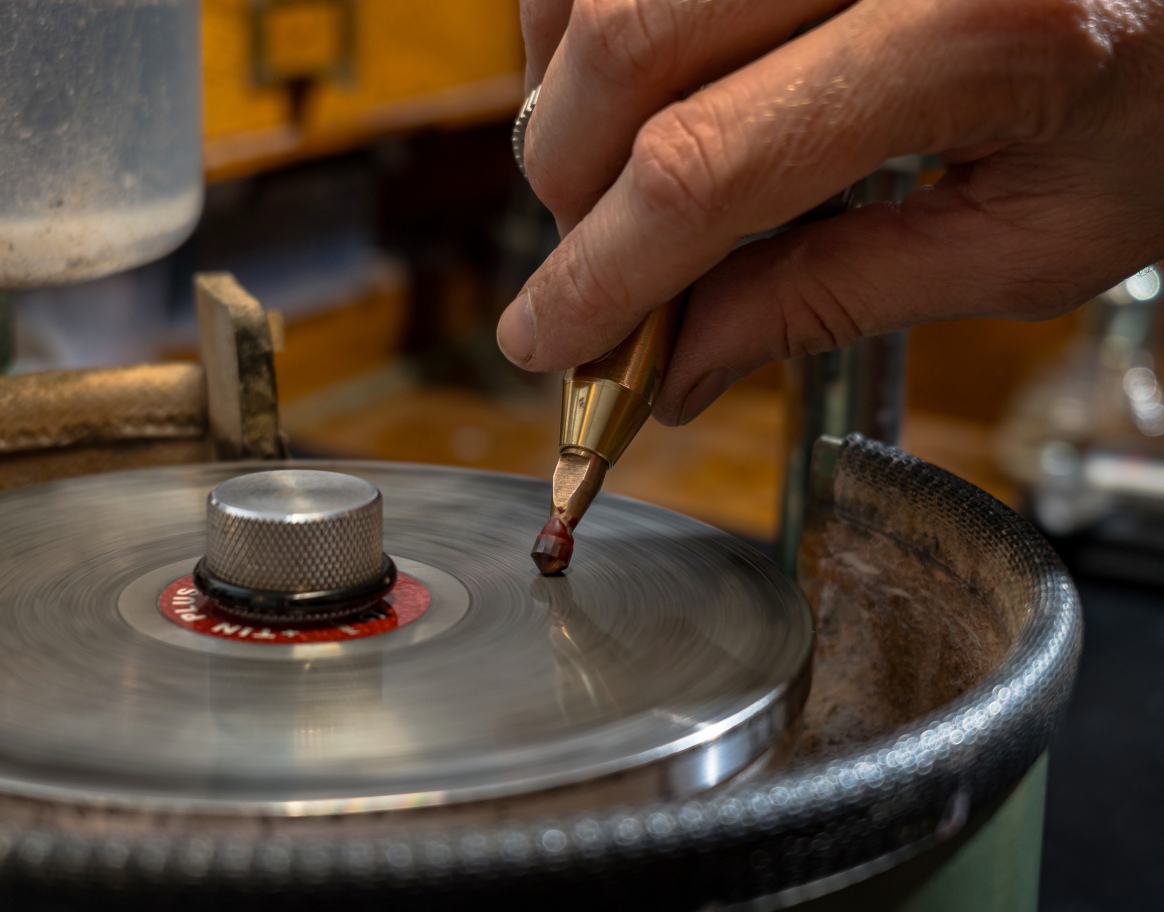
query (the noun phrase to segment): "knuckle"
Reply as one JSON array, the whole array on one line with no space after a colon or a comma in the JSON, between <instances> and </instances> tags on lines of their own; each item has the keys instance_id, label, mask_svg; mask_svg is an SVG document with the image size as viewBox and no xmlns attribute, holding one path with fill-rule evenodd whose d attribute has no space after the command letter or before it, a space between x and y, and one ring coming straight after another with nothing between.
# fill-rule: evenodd
<instances>
[{"instance_id":1,"label":"knuckle","mask_svg":"<svg viewBox=\"0 0 1164 912\"><path fill-rule=\"evenodd\" d=\"M570 24L570 37L586 70L616 85L630 87L646 79L657 79L660 73L669 69L675 64L675 22L669 3L660 3L649 0L576 0Z\"/></svg>"},{"instance_id":2,"label":"knuckle","mask_svg":"<svg viewBox=\"0 0 1164 912\"><path fill-rule=\"evenodd\" d=\"M853 316L854 308L824 282L808 278L781 302L780 312L784 322L783 337L784 357L794 358L820 354L851 345L865 334Z\"/></svg>"},{"instance_id":3,"label":"knuckle","mask_svg":"<svg viewBox=\"0 0 1164 912\"><path fill-rule=\"evenodd\" d=\"M564 324L585 329L604 324L620 299L625 301L625 293L621 296L614 280L604 277L595 266L584 245L576 244L570 247L563 263L562 277L565 287L565 293L561 294L555 304L557 311L555 319Z\"/></svg>"},{"instance_id":4,"label":"knuckle","mask_svg":"<svg viewBox=\"0 0 1164 912\"><path fill-rule=\"evenodd\" d=\"M1000 3L999 10L1002 14L1002 20L1013 32L1027 37L1034 49L1041 45L1045 51L1041 63L1054 65L1057 75L1065 76L1089 60L1099 62L1106 60L1112 54L1113 32L1119 30L1118 16L1097 15L1097 5L1094 0L1024 0L1023 4Z\"/></svg>"},{"instance_id":5,"label":"knuckle","mask_svg":"<svg viewBox=\"0 0 1164 912\"><path fill-rule=\"evenodd\" d=\"M845 77L836 76L819 82L799 79L789 85L777 103L779 129L771 139L769 152L775 168L782 172L799 172L816 166L842 137L852 142L862 128L862 111L851 99L851 85Z\"/></svg>"},{"instance_id":6,"label":"knuckle","mask_svg":"<svg viewBox=\"0 0 1164 912\"><path fill-rule=\"evenodd\" d=\"M634 194L641 206L653 216L696 229L706 227L729 206L728 195L732 186L731 167L724 136L715 118L706 113L706 107L687 102L664 110L645 125L637 137L631 154L631 165Z\"/></svg>"},{"instance_id":7,"label":"knuckle","mask_svg":"<svg viewBox=\"0 0 1164 912\"><path fill-rule=\"evenodd\" d=\"M997 295L996 306L1012 319L1037 322L1058 317L1082 303L1088 296L1078 283L1070 276L1061 275L1062 269L1043 275L1016 275L1011 277Z\"/></svg>"},{"instance_id":8,"label":"knuckle","mask_svg":"<svg viewBox=\"0 0 1164 912\"><path fill-rule=\"evenodd\" d=\"M1110 26L1095 15L1095 0L1024 0L1023 4L1001 0L986 0L975 7L967 34L977 34L998 51L985 65L997 91L991 94L1009 122L1009 129L1004 131L1005 138L1028 142L1045 142L1059 133L1067 120L1079 91L1107 68L1114 51Z\"/></svg>"}]
</instances>

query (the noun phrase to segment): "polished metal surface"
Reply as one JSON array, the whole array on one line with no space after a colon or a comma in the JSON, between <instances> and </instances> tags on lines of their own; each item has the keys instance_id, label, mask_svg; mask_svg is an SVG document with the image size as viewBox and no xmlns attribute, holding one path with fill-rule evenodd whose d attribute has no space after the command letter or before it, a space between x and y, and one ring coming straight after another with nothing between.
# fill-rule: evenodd
<instances>
[{"instance_id":1,"label":"polished metal surface","mask_svg":"<svg viewBox=\"0 0 1164 912\"><path fill-rule=\"evenodd\" d=\"M206 569L228 584L258 590L297 593L307 593L356 587L380 576L382 557L382 498L377 488L366 480L338 472L300 469L282 469L237 476L218 484L208 495L206 509Z\"/></svg>"},{"instance_id":2,"label":"polished metal surface","mask_svg":"<svg viewBox=\"0 0 1164 912\"><path fill-rule=\"evenodd\" d=\"M208 490L230 477L267 467L258 463L153 470L71 480L9 492L0 498L0 792L111 806L281 816L424 807L523 794L647 770L628 797L647 800L698 792L746 767L795 722L807 683L812 621L802 595L771 564L723 533L658 508L618 498L598 498L583 540L587 558L565 578L541 579L528 561L528 530L543 520L546 483L485 473L354 463L342 467L384 491L384 549L431 589L432 608L413 625L353 643L257 647L205 638L152 614L160 590L191 569L205 548L204 505ZM232 498L232 510L265 513L267 498Z\"/></svg>"},{"instance_id":3,"label":"polished metal surface","mask_svg":"<svg viewBox=\"0 0 1164 912\"><path fill-rule=\"evenodd\" d=\"M1011 619L1016 636L999 664L970 689L900 728L803 767L757 770L703 794L637 801L589 793L585 810L536 807L437 826L401 825L397 814L245 820L174 814L154 816L103 806L82 812L68 802L22 802L0 796L0 886L35 883L54 896L90 890L120 907L134 887L153 910L164 898L205 898L205 908L284 909L306 897L352 908L427 908L489 901L500 908L623 908L714 909L759 896L767 906L828 891L971 830L976 815L1007 794L1040 757L1067 702L1080 650L1081 619L1078 595L1053 551L1027 523L983 492L942 471L888 447L851 438L833 449L821 483L812 489L817 508L853 520L873 538L888 535L939 570L966 581L964 600L950 612L999 611ZM594 638L607 629L574 620L610 620L588 606L600 568L582 563L563 580L539 580L525 563L523 537L504 536L518 554L504 559L514 586L528 583L532 600L555 618L546 624L567 705L583 708L604 682L593 674ZM669 515L607 496L594 505L605 560L619 547L617 522L639 530ZM455 549L432 538L409 510L392 513L393 489L388 484L387 550L399 555L393 530L399 522L431 566L459 564ZM487 578L498 579L475 544L457 575L475 601L462 623L418 648L434 650L475 619ZM709 548L728 557L730 581L756 556L724 545L717 532L685 522L694 538L681 548L689 560ZM497 514L524 523L539 514L545 486L517 479L495 479L518 503L517 515L497 507ZM150 557L154 568L196 554L200 534L193 519L173 524L170 554ZM34 496L41 507L57 498L55 532L36 522L37 536L67 531L74 523L63 514L69 499L58 485ZM74 564L38 603L43 608L72 590L87 571ZM443 473L446 503L461 504L470 473ZM154 498L160 512L190 511L198 497L183 492L176 498ZM140 677L127 663L111 697L119 699ZM202 658L194 694L222 666ZM910 580L893 578L893 599L910 598ZM710 770L718 753L715 742L687 756L705 756ZM6 584L20 555L9 554L0 565ZM125 560L123 579L140 575L139 561ZM652 584L649 575L626 584L630 593ZM380 482L382 469L347 466ZM40 561L39 545L28 540L25 557ZM666 701L679 725L687 709ZM4 655L19 660L9 633ZM12 522L6 499L0 498L0 516ZM674 542L679 529L651 534ZM511 676L527 674L527 665L515 662ZM461 542L490 537L485 527ZM14 691L6 669L4 698Z\"/></svg>"}]
</instances>

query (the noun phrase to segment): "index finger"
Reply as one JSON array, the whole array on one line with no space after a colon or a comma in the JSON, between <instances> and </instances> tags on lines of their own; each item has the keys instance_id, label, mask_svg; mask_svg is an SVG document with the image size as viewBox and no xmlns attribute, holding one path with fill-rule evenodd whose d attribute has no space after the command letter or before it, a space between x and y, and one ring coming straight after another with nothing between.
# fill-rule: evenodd
<instances>
[{"instance_id":1,"label":"index finger","mask_svg":"<svg viewBox=\"0 0 1164 912\"><path fill-rule=\"evenodd\" d=\"M526 63L525 90L527 94L542 82L547 68L566 30L574 0L521 0L520 9L521 26L526 50Z\"/></svg>"}]
</instances>

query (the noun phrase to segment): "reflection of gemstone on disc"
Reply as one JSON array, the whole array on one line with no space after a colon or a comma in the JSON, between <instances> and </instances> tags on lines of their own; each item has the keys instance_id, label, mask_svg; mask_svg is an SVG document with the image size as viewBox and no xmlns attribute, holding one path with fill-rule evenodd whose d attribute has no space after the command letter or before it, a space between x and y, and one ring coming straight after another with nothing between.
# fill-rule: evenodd
<instances>
[{"instance_id":1,"label":"reflection of gemstone on disc","mask_svg":"<svg viewBox=\"0 0 1164 912\"><path fill-rule=\"evenodd\" d=\"M254 623L206 637L181 623L192 568L205 552L206 494L223 479L277 466L261 463L164 468L74 479L0 493L0 793L204 813L302 815L410 808L522 796L634 774L638 797L690 794L735 775L796 723L807 687L812 618L798 590L771 563L727 534L659 508L612 496L599 496L578 533L575 563L564 577L541 578L529 559L530 536L544 524L549 484L519 477L423 466L299 462L296 466L346 472L366 479L383 492L383 550L397 561L403 581L392 595L395 628L356 638L289 642L282 649L256 632L275 628Z\"/></svg>"},{"instance_id":2,"label":"reflection of gemstone on disc","mask_svg":"<svg viewBox=\"0 0 1164 912\"><path fill-rule=\"evenodd\" d=\"M361 611L358 616L340 621L308 622L304 623L243 620L230 614L196 589L191 574L175 581L162 592L158 606L163 616L183 628L200 634L233 641L280 645L352 641L385 633L407 625L421 617L429 608L432 599L428 590L418 579L400 572L393 590L376 604Z\"/></svg>"}]
</instances>

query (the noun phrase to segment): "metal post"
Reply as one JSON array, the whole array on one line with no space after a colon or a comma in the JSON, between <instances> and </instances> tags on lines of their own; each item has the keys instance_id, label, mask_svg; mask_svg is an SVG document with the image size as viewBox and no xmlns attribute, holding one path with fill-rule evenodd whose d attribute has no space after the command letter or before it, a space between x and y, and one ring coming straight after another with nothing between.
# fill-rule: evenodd
<instances>
[{"instance_id":1,"label":"metal post","mask_svg":"<svg viewBox=\"0 0 1164 912\"><path fill-rule=\"evenodd\" d=\"M15 347L15 308L11 293L0 290L0 374L8 373L11 369L16 356Z\"/></svg>"},{"instance_id":2,"label":"metal post","mask_svg":"<svg viewBox=\"0 0 1164 912\"><path fill-rule=\"evenodd\" d=\"M859 341L854 346L789 362L786 366L786 469L781 516L780 557L785 572L795 576L807 494L813 445L821 435L841 438L853 432L894 445L899 438L904 389L906 333L895 333Z\"/></svg>"},{"instance_id":3,"label":"metal post","mask_svg":"<svg viewBox=\"0 0 1164 912\"><path fill-rule=\"evenodd\" d=\"M841 438L853 432L893 445L898 441L903 406L906 333L901 332L861 340L850 347L789 362L786 367L786 470L781 510L780 557L784 570L795 578L813 446L821 434ZM846 208L855 208L874 202L899 199L913 187L920 162L916 157L888 162L885 167L849 189L845 201Z\"/></svg>"}]
</instances>

